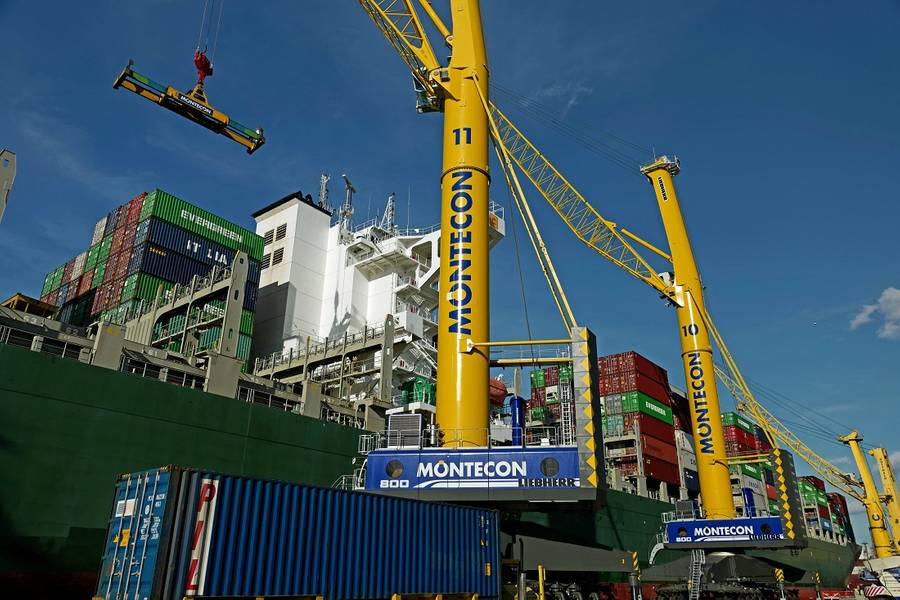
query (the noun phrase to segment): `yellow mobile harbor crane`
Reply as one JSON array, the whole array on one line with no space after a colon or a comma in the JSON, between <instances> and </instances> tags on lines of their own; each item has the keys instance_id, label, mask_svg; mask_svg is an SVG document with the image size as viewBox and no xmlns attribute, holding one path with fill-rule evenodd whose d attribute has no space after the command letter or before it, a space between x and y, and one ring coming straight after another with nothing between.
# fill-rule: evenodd
<instances>
[{"instance_id":1,"label":"yellow mobile harbor crane","mask_svg":"<svg viewBox=\"0 0 900 600\"><path fill-rule=\"evenodd\" d=\"M703 286L673 181L681 167L676 157L658 157L640 170L652 184L670 248L667 252L604 218L489 98L488 69L478 2L474 0L449 0L453 31L443 23L428 0L357 0L412 71L419 112L444 112L441 227L442 231L438 350L438 448L419 448L410 454L386 448L368 454L365 488L436 499L588 499L598 488L597 470L602 464L598 422L595 347L589 331L577 326L525 198L514 166L521 170L579 239L599 254L647 284L675 308L693 427L703 513L698 519L673 518L666 526L667 543L680 548L795 547L805 546L805 527L793 473L792 453L799 456L832 485L865 503L871 524L883 518L877 495L815 453L756 400L704 303ZM490 137L571 339L529 343L571 343L575 385L574 441L553 447L539 461L519 453L501 462L497 450L489 448L487 421L488 373L490 348L514 342L490 342L488 322L487 238L488 141ZM731 491L729 463L772 461L782 514L737 517ZM773 449L771 454L735 457L726 456L716 377L760 425ZM422 9L452 52L448 66L440 65L416 11ZM661 274L637 250L640 246L667 262ZM721 365L713 362L713 341L719 352ZM522 487L541 485L540 493Z\"/></svg>"},{"instance_id":2,"label":"yellow mobile harbor crane","mask_svg":"<svg viewBox=\"0 0 900 600\"><path fill-rule=\"evenodd\" d=\"M887 508L890 525L893 535L894 548L897 554L900 555L900 501L897 496L897 490L896 481L892 465L887 451L883 446L869 450L869 454L873 456L878 464L880 476L882 483L882 501Z\"/></svg>"},{"instance_id":3,"label":"yellow mobile harbor crane","mask_svg":"<svg viewBox=\"0 0 900 600\"><path fill-rule=\"evenodd\" d=\"M653 186L671 251L666 252L603 217L496 105L490 104L490 110L493 139L502 157L500 161L505 170L511 171L513 162L580 240L603 257L651 287L676 308L693 424L701 487L701 497L706 517L729 520L734 511L727 471L729 463L770 461L774 464L782 512L781 533L773 534L770 522L767 535L783 536L787 545L803 545L805 527L795 487L789 479L793 458L779 448L788 449L806 462L821 476L838 489L863 503L880 552L893 551L883 537L883 515L877 493L819 456L756 400L703 303L702 284L686 231L673 179L681 167L676 158L660 157L641 169ZM739 408L751 414L762 427L773 449L771 456L727 457L715 449L722 448L719 410L713 372L737 400ZM637 250L638 246L648 249L674 267L674 274L659 274ZM511 187L517 203L528 207L515 173L510 171L506 177L516 183ZM710 336L719 350L723 365L712 365ZM667 531L677 533L681 527L673 521ZM733 547L741 545L733 539L728 545Z\"/></svg>"}]
</instances>

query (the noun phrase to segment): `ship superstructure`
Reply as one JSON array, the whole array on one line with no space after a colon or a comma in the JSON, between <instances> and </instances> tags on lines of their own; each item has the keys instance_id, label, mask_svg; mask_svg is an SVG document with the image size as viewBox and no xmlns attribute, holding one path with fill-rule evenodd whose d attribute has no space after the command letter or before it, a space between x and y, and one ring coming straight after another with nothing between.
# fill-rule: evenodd
<instances>
[{"instance_id":1,"label":"ship superstructure","mask_svg":"<svg viewBox=\"0 0 900 600\"><path fill-rule=\"evenodd\" d=\"M433 404L437 364L435 339L437 331L440 225L405 229L395 223L394 195L389 197L382 217L354 226L352 219L352 184L345 178L346 196L338 212L328 207L325 182L317 200L300 192L292 193L254 213L257 233L264 238L255 333L252 350L255 374L290 384L302 395L320 398L324 417L344 424L379 431L384 427L384 411L415 399ZM490 239L493 246L505 235L503 208L491 203Z\"/></svg>"}]
</instances>

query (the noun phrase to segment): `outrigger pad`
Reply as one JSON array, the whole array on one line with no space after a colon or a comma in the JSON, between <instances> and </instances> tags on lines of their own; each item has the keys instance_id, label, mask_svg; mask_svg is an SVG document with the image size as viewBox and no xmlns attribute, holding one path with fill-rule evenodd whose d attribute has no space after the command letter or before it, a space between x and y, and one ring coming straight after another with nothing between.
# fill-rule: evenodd
<instances>
[{"instance_id":1,"label":"outrigger pad","mask_svg":"<svg viewBox=\"0 0 900 600\"><path fill-rule=\"evenodd\" d=\"M130 60L113 84L114 89L122 87L197 123L214 132L223 135L244 146L250 155L266 142L261 128L253 130L231 119L225 114L211 106L206 97L202 84L198 83L190 92L184 93L175 88L158 83L132 69L133 61Z\"/></svg>"}]
</instances>

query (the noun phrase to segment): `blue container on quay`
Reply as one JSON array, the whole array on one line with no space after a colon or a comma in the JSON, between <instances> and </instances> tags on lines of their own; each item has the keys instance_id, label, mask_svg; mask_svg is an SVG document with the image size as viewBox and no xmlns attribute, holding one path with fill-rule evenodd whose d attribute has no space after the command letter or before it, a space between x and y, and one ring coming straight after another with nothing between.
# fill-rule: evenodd
<instances>
[{"instance_id":1,"label":"blue container on quay","mask_svg":"<svg viewBox=\"0 0 900 600\"><path fill-rule=\"evenodd\" d=\"M245 478L192 469L167 467L120 476L116 486L96 596L108 600L130 598L180 600L186 596L243 596L322 595L327 600L388 599L395 593L476 593L483 598L500 598L499 516L496 511L309 486L285 482Z\"/></svg>"}]
</instances>

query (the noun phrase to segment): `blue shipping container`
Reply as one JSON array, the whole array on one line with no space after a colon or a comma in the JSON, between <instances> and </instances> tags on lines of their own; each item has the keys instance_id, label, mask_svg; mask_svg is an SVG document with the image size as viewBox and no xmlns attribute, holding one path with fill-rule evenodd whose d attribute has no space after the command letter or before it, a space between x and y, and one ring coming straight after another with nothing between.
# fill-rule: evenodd
<instances>
[{"instance_id":1,"label":"blue shipping container","mask_svg":"<svg viewBox=\"0 0 900 600\"><path fill-rule=\"evenodd\" d=\"M700 491L700 486L699 479L697 471L689 469L683 469L683 475L682 480L686 488L691 491Z\"/></svg>"},{"instance_id":2,"label":"blue shipping container","mask_svg":"<svg viewBox=\"0 0 900 600\"><path fill-rule=\"evenodd\" d=\"M499 598L500 589L499 515L495 511L280 482L245 478L189 469L169 467L120 476L116 486L96 596L104 599L145 598L179 600L187 596L323 595L327 600L388 599L395 593L475 593L484 598Z\"/></svg>"}]
</instances>

